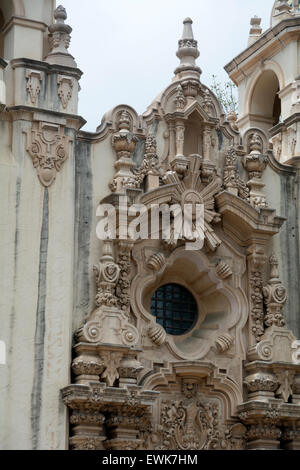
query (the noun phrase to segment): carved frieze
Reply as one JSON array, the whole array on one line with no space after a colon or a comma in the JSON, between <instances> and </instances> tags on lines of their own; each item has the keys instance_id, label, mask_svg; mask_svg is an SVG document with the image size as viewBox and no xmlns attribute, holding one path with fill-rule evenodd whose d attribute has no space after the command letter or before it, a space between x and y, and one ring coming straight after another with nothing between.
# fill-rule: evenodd
<instances>
[{"instance_id":1,"label":"carved frieze","mask_svg":"<svg viewBox=\"0 0 300 470\"><path fill-rule=\"evenodd\" d=\"M216 402L204 400L196 391L196 385L186 383L186 387L181 398L172 400L162 400L160 412L160 430L158 434L159 444L154 448L157 450L209 450L226 448L227 446L225 435L220 426L220 409Z\"/></svg>"}]
</instances>

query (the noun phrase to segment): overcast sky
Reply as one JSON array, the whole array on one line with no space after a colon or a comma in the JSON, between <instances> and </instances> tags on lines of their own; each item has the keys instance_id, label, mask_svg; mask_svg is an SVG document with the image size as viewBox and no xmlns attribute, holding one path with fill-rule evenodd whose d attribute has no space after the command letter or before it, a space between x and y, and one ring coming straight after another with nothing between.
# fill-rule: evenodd
<instances>
[{"instance_id":1,"label":"overcast sky","mask_svg":"<svg viewBox=\"0 0 300 470\"><path fill-rule=\"evenodd\" d=\"M57 4L63 4L67 10L68 16L67 22L73 29L70 51L75 58L79 67L84 73L81 83L79 103L79 113L88 121L83 130L94 131L100 123L104 113L119 104L128 104L135 108L138 113L142 114L153 100L171 81L174 70L179 62L176 56L177 43L182 33L182 20L188 16L192 18L195 39L197 39L200 52L198 63L202 70L202 82L210 86L212 74L216 74L221 81L225 81L227 76L223 67L247 46L251 17L256 15L262 18L263 31L269 27L271 10L274 0L87 0L57 0Z\"/></svg>"}]
</instances>

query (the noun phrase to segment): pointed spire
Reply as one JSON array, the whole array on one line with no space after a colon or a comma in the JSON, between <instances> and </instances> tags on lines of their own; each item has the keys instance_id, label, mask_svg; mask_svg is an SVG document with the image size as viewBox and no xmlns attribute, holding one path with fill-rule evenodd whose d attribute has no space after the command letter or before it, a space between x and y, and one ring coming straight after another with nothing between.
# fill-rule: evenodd
<instances>
[{"instance_id":1,"label":"pointed spire","mask_svg":"<svg viewBox=\"0 0 300 470\"><path fill-rule=\"evenodd\" d=\"M201 69L196 65L196 60L200 54L198 48L198 43L194 38L192 26L193 22L190 18L186 18L183 22L184 25L182 38L178 42L179 47L176 55L180 60L180 65L176 68L175 73L176 74L183 72L196 72L198 79L201 73Z\"/></svg>"}]
</instances>

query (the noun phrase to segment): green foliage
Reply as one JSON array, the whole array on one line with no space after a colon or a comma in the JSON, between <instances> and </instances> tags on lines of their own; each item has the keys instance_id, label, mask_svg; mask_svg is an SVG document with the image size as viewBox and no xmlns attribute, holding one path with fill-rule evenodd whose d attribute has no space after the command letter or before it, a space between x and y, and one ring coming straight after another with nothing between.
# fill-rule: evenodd
<instances>
[{"instance_id":1,"label":"green foliage","mask_svg":"<svg viewBox=\"0 0 300 470\"><path fill-rule=\"evenodd\" d=\"M215 94L222 106L226 114L232 111L238 114L238 109L237 88L233 82L229 81L224 83L222 83L218 80L216 75L212 75L212 84L211 89Z\"/></svg>"}]
</instances>

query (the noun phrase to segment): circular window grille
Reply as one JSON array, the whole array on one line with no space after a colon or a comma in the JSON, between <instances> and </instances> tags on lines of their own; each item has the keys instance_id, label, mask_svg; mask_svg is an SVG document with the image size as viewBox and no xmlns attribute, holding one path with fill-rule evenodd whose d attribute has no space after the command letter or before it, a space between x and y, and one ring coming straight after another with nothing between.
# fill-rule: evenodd
<instances>
[{"instance_id":1,"label":"circular window grille","mask_svg":"<svg viewBox=\"0 0 300 470\"><path fill-rule=\"evenodd\" d=\"M187 289L180 285L176 284L168 284L160 287L153 295L151 301L151 312L156 318L158 323L165 329L168 334L178 336L186 333L192 329L197 319L198 313L197 304L192 294Z\"/></svg>"}]
</instances>

